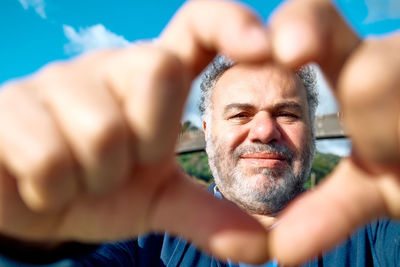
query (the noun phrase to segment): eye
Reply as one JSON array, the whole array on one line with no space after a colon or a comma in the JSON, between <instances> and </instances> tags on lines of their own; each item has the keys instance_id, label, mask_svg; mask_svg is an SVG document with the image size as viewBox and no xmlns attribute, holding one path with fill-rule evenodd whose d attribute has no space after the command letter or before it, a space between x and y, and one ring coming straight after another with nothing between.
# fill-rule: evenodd
<instances>
[{"instance_id":1,"label":"eye","mask_svg":"<svg viewBox=\"0 0 400 267\"><path fill-rule=\"evenodd\" d=\"M281 113L279 113L278 116L281 117L297 118L299 117L299 116L293 113L283 112Z\"/></svg>"},{"instance_id":2,"label":"eye","mask_svg":"<svg viewBox=\"0 0 400 267\"><path fill-rule=\"evenodd\" d=\"M279 113L275 116L279 119L292 122L293 121L295 121L299 119L301 117L298 114L290 112L281 112Z\"/></svg>"},{"instance_id":3,"label":"eye","mask_svg":"<svg viewBox=\"0 0 400 267\"><path fill-rule=\"evenodd\" d=\"M233 118L244 118L248 117L248 114L246 113L240 113L236 114L230 117Z\"/></svg>"},{"instance_id":4,"label":"eye","mask_svg":"<svg viewBox=\"0 0 400 267\"><path fill-rule=\"evenodd\" d=\"M227 118L231 123L238 124L244 124L250 121L252 117L252 114L247 112L237 112L239 113L235 113L227 117L229 118Z\"/></svg>"}]
</instances>

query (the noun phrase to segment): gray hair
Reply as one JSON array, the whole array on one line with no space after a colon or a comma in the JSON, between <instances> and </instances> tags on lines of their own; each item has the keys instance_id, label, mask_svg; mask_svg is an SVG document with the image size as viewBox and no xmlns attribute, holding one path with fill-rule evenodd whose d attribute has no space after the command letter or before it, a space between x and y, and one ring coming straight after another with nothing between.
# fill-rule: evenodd
<instances>
[{"instance_id":1,"label":"gray hair","mask_svg":"<svg viewBox=\"0 0 400 267\"><path fill-rule=\"evenodd\" d=\"M202 74L202 80L200 86L202 93L199 105L200 110L204 121L210 122L211 100L212 91L216 83L223 73L233 66L235 63L231 60L223 56L218 55ZM318 104L318 93L316 89L316 73L314 69L311 65L306 65L299 69L296 74L302 82L306 90L307 99L309 110L309 115L312 128L312 136L314 140L314 130L315 114Z\"/></svg>"}]
</instances>

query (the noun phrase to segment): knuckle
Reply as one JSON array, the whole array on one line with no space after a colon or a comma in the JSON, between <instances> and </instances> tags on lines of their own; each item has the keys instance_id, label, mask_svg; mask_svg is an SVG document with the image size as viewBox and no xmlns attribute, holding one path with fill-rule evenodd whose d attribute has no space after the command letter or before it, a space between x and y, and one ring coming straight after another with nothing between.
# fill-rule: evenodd
<instances>
[{"instance_id":1,"label":"knuckle","mask_svg":"<svg viewBox=\"0 0 400 267\"><path fill-rule=\"evenodd\" d=\"M108 50L104 49L105 50L95 51L89 52L80 56L75 59L71 60L57 61L49 63L42 68L35 77L37 81L44 83L48 83L50 81L58 82L59 80L68 82L71 81L71 77L81 77L85 72L85 75L91 75L96 72L99 72L103 66L103 61L108 58L116 54L116 51L111 49Z\"/></svg>"},{"instance_id":2,"label":"knuckle","mask_svg":"<svg viewBox=\"0 0 400 267\"><path fill-rule=\"evenodd\" d=\"M69 67L71 64L67 62L59 61L57 62L53 62L49 63L42 68L39 72L38 74L38 78L39 80L50 77L58 78L64 76L66 72L70 72L70 67Z\"/></svg>"},{"instance_id":3,"label":"knuckle","mask_svg":"<svg viewBox=\"0 0 400 267\"><path fill-rule=\"evenodd\" d=\"M19 190L21 194L21 198L30 209L37 212L44 212L56 209L55 208L55 201L49 201L48 193L44 192L43 188L42 188L36 183L32 181L23 181L19 183Z\"/></svg>"},{"instance_id":4,"label":"knuckle","mask_svg":"<svg viewBox=\"0 0 400 267\"><path fill-rule=\"evenodd\" d=\"M36 149L28 158L30 159L26 163L24 171L20 174L24 177L40 181L44 181L52 179L57 176L62 174L71 164L64 150L58 146L55 145L51 146L43 147Z\"/></svg>"},{"instance_id":5,"label":"knuckle","mask_svg":"<svg viewBox=\"0 0 400 267\"><path fill-rule=\"evenodd\" d=\"M45 211L54 210L64 205L66 201L70 200L75 193L77 192L78 188L77 180L72 175L74 171L72 163L65 154L64 152L56 148L50 148L46 149L41 149L40 152L36 152L34 156L26 165L25 169L23 169L18 178L21 195L25 202L32 210L39 211Z\"/></svg>"},{"instance_id":6,"label":"knuckle","mask_svg":"<svg viewBox=\"0 0 400 267\"><path fill-rule=\"evenodd\" d=\"M49 90L53 91L55 87L56 88L61 84L66 84L74 77L73 69L75 69L71 67L71 63L65 62L53 62L46 65L41 69L38 72L29 82L29 88L33 90L39 98L43 97L48 94ZM69 77L69 81L66 77Z\"/></svg>"},{"instance_id":7,"label":"knuckle","mask_svg":"<svg viewBox=\"0 0 400 267\"><path fill-rule=\"evenodd\" d=\"M144 55L147 59L141 61L142 65L141 66L145 72L150 74L159 76L159 77L163 78L172 79L170 78L176 79L176 73L183 71L184 67L182 62L179 57L165 49L159 46L148 46L143 48Z\"/></svg>"},{"instance_id":8,"label":"knuckle","mask_svg":"<svg viewBox=\"0 0 400 267\"><path fill-rule=\"evenodd\" d=\"M168 51L161 49L155 49L156 52L151 53L150 59L152 63L147 65L146 68L147 68L146 72L150 73L149 80L154 81L157 85L161 84L164 86L151 86L156 90L160 88L165 89L169 93L173 94L174 97L180 97L182 90L186 90L189 86L189 74L187 68L185 68L183 63L178 56Z\"/></svg>"},{"instance_id":9,"label":"knuckle","mask_svg":"<svg viewBox=\"0 0 400 267\"><path fill-rule=\"evenodd\" d=\"M125 132L125 127L124 122L122 118L116 114L112 114L112 111L107 114L103 114L93 113L90 115L91 119L91 124L87 124L86 135L86 139L91 147L92 152L96 154L102 154L111 148L117 143L121 141L121 138L124 138Z\"/></svg>"},{"instance_id":10,"label":"knuckle","mask_svg":"<svg viewBox=\"0 0 400 267\"><path fill-rule=\"evenodd\" d=\"M128 136L125 123L121 117L113 115L107 116L96 116L95 122L91 128L87 129L85 138L86 152L85 158L82 163L84 168L84 182L87 190L92 193L101 193L115 187L123 182L126 175L128 164L129 147Z\"/></svg>"},{"instance_id":11,"label":"knuckle","mask_svg":"<svg viewBox=\"0 0 400 267\"><path fill-rule=\"evenodd\" d=\"M184 64L179 57L167 49L159 45L137 45L131 48L133 53L130 53L133 62L135 62L135 78L134 83L130 90L126 92L128 97L126 98L129 102L129 96L135 97L142 96L146 98L150 96L156 97L160 95L153 95L161 92L164 98L173 98L176 100L183 100L185 95L182 91L187 90L190 85L190 74L188 69L184 67Z\"/></svg>"}]
</instances>

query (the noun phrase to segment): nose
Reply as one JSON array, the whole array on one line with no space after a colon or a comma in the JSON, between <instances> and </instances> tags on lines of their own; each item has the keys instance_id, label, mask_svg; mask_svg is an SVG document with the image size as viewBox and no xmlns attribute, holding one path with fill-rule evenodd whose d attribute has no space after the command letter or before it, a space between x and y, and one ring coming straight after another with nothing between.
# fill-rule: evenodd
<instances>
[{"instance_id":1,"label":"nose","mask_svg":"<svg viewBox=\"0 0 400 267\"><path fill-rule=\"evenodd\" d=\"M267 112L262 111L257 113L253 118L250 128L248 136L251 142L265 143L266 144L272 141L278 141L281 137L281 133L279 129L279 126L274 118Z\"/></svg>"}]
</instances>

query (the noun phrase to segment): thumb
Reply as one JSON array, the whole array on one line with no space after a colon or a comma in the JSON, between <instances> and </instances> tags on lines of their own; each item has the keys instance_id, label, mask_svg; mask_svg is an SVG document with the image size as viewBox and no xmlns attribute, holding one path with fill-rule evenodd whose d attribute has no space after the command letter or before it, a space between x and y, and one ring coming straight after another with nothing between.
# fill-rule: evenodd
<instances>
[{"instance_id":1,"label":"thumb","mask_svg":"<svg viewBox=\"0 0 400 267\"><path fill-rule=\"evenodd\" d=\"M295 1L289 1L280 8L271 19L270 25L273 55L276 60L292 68L297 68L305 64L312 62L316 62L321 66L330 82L335 87L340 70L348 57L360 42L359 38L346 23L329 0L297 0Z\"/></svg>"},{"instance_id":2,"label":"thumb","mask_svg":"<svg viewBox=\"0 0 400 267\"><path fill-rule=\"evenodd\" d=\"M271 233L271 256L283 264L296 265L306 261L333 247L350 236L357 228L370 221L385 214L385 205L378 188L375 184L376 180L357 166L351 159L344 159L338 166L329 178L313 191L306 193L286 209L279 220L278 226Z\"/></svg>"},{"instance_id":3,"label":"thumb","mask_svg":"<svg viewBox=\"0 0 400 267\"><path fill-rule=\"evenodd\" d=\"M177 171L172 175L170 180L166 180L163 189L158 191L157 197L149 219L152 230L159 232L167 231L172 234L182 236L187 240L194 243L201 249L213 255L222 260L226 260L228 258L232 261L236 262L240 261L252 264L259 264L265 262L268 258L267 233L263 227L253 218L241 210L232 203L227 201L218 199L194 183L186 177L176 168Z\"/></svg>"}]
</instances>

